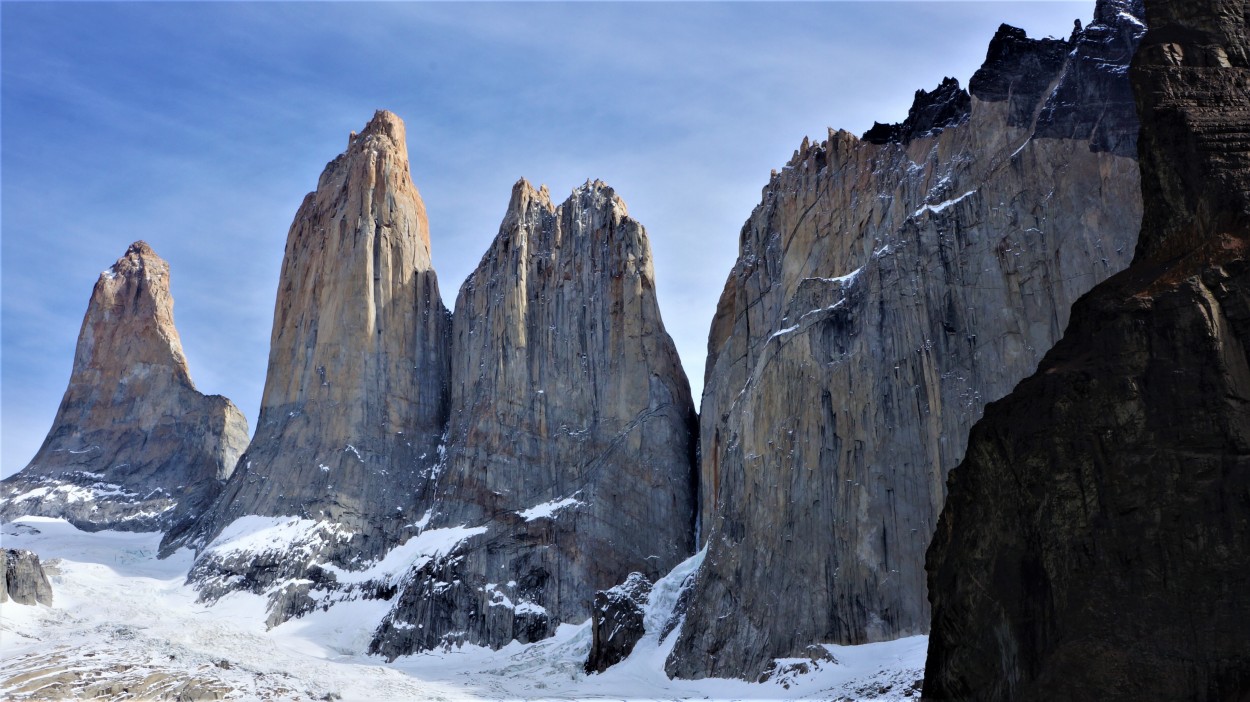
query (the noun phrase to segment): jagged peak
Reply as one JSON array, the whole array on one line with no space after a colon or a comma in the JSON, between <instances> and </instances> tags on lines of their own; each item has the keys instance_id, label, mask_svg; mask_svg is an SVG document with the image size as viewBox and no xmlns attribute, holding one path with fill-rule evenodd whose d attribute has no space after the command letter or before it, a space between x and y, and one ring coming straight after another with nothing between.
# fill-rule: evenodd
<instances>
[{"instance_id":1,"label":"jagged peak","mask_svg":"<svg viewBox=\"0 0 1250 702\"><path fill-rule=\"evenodd\" d=\"M153 257L160 258L146 241L142 240L137 240L130 245L127 250L125 255L129 256L133 254L142 257Z\"/></svg>"},{"instance_id":2,"label":"jagged peak","mask_svg":"<svg viewBox=\"0 0 1250 702\"><path fill-rule=\"evenodd\" d=\"M349 147L359 142L368 141L370 137L384 137L400 148L406 150L406 129L403 120L397 115L389 110L379 109L360 133L353 132L349 142Z\"/></svg>"},{"instance_id":3,"label":"jagged peak","mask_svg":"<svg viewBox=\"0 0 1250 702\"><path fill-rule=\"evenodd\" d=\"M408 169L408 157L405 124L395 113L385 110L377 110L371 119L360 132L351 131L346 150L329 163L323 171L318 182L318 188L324 187L331 175L347 164L353 163L362 158L370 158L378 154L389 154L403 165L397 170L407 175Z\"/></svg>"},{"instance_id":4,"label":"jagged peak","mask_svg":"<svg viewBox=\"0 0 1250 702\"><path fill-rule=\"evenodd\" d=\"M123 374L135 363L170 366L190 387L194 388L173 318L173 300L170 290L170 266L146 241L138 240L129 245L125 253L100 275L92 291L75 355L73 377L89 368L109 368L111 373Z\"/></svg>"},{"instance_id":5,"label":"jagged peak","mask_svg":"<svg viewBox=\"0 0 1250 702\"><path fill-rule=\"evenodd\" d=\"M158 255L146 241L137 240L128 247L125 253L108 268L100 274L101 279L111 280L120 275L124 277L141 270L152 268L157 274L158 278L168 273L168 263Z\"/></svg>"},{"instance_id":6,"label":"jagged peak","mask_svg":"<svg viewBox=\"0 0 1250 702\"><path fill-rule=\"evenodd\" d=\"M877 122L863 136L863 140L876 144L897 143L908 144L914 139L939 133L943 130L964 123L971 111L971 100L969 94L962 87L959 80L953 77L945 77L939 85L931 91L917 89L907 117L903 122L895 124L884 124Z\"/></svg>"},{"instance_id":7,"label":"jagged peak","mask_svg":"<svg viewBox=\"0 0 1250 702\"><path fill-rule=\"evenodd\" d=\"M526 178L521 177L513 186L507 211L511 213L517 213L522 212L529 207L530 203L536 203L552 213L555 208L552 203L548 186L544 184L536 189Z\"/></svg>"},{"instance_id":8,"label":"jagged peak","mask_svg":"<svg viewBox=\"0 0 1250 702\"><path fill-rule=\"evenodd\" d=\"M579 207L593 209L612 208L615 214L622 218L628 217L628 209L626 204L611 186L597 178L592 180L588 178L583 184L573 189L568 199L561 206Z\"/></svg>"}]
</instances>

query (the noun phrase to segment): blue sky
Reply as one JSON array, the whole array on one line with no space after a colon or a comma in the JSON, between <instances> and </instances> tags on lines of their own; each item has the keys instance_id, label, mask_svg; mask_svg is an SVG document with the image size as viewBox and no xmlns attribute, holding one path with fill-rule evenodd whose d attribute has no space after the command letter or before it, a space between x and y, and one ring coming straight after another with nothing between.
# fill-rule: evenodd
<instances>
[{"instance_id":1,"label":"blue sky","mask_svg":"<svg viewBox=\"0 0 1250 702\"><path fill-rule=\"evenodd\" d=\"M724 280L736 256L738 233L768 179L806 136L823 139L828 126L861 133L875 121L901 121L917 88L931 89L949 74L966 84L1000 21L1023 27L1032 35L1068 36L1073 19L1093 16L1090 2L535 3L1 3L0 21L0 475L12 474L30 460L49 428L69 376L77 333L95 279L136 239L145 239L171 264L175 319L199 390L229 396L255 422L263 384L277 280L287 229L298 205L323 168L380 107L406 120L412 173L429 213L434 260L447 306L496 233L513 183L520 177L548 185L559 200L588 177L611 183L651 236L661 309L697 393L701 385L707 332Z\"/></svg>"}]
</instances>

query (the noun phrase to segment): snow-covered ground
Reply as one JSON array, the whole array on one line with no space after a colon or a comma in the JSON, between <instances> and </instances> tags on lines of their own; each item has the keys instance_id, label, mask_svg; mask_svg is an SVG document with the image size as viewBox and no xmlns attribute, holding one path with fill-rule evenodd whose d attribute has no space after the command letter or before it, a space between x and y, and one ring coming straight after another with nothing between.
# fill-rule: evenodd
<instances>
[{"instance_id":1,"label":"snow-covered ground","mask_svg":"<svg viewBox=\"0 0 1250 702\"><path fill-rule=\"evenodd\" d=\"M0 526L3 547L35 550L46 565L54 590L54 606L0 604L0 698L16 700L90 694L107 699L150 699L385 700L658 699L769 700L793 699L898 700L919 698L912 684L921 678L927 641L924 636L856 647L828 646L833 661L793 660L765 684L728 680L676 681L663 675L663 661L675 642L676 632L660 642L657 631L674 606L680 581L697 566L697 555L655 586L646 617L648 632L629 659L600 675L586 675L582 669L592 639L589 624L561 626L555 637L532 645L512 644L498 651L473 647L403 657L392 663L364 654L374 628L387 612L389 602L374 600L345 601L266 631L263 596L234 592L211 606L196 602L195 592L184 584L192 553L184 550L162 561L156 558L159 533L81 532L62 520L29 517Z\"/></svg>"}]
</instances>

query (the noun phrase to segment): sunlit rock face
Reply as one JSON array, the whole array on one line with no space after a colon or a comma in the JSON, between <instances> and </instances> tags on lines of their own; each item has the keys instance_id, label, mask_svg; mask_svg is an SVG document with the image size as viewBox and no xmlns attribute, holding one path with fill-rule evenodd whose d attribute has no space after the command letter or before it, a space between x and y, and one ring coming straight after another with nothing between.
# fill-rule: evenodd
<instances>
[{"instance_id":1,"label":"sunlit rock face","mask_svg":"<svg viewBox=\"0 0 1250 702\"><path fill-rule=\"evenodd\" d=\"M1133 266L1083 296L1073 309L1067 332L1033 374L1004 399L989 406L971 433L965 460L950 475L949 496L928 555L929 593L934 612L923 694L933 700L1241 700L1250 698L1250 453L1250 260L1250 4L1242 0L1147 0L1145 17L1150 28L1133 63L1131 76L1141 117L1140 154L1144 214Z\"/></svg>"},{"instance_id":2,"label":"sunlit rock face","mask_svg":"<svg viewBox=\"0 0 1250 702\"><path fill-rule=\"evenodd\" d=\"M163 531L199 515L219 492L248 440L248 426L241 412L225 397L202 395L193 385L174 322L169 265L141 240L131 245L123 256L99 276L91 295L78 339L69 383L50 431L38 453L23 470L0 483L0 521L30 515L65 518L83 530Z\"/></svg>"},{"instance_id":3,"label":"sunlit rock face","mask_svg":"<svg viewBox=\"0 0 1250 702\"><path fill-rule=\"evenodd\" d=\"M692 593L687 619L666 667L670 675L757 677L775 658L798 656L813 643L861 643L926 632L930 620L923 558L945 498L946 474L964 457L966 436L987 402L1005 395L1064 333L1071 304L1092 286L1125 267L1133 254L1141 213L1135 145L1137 127L1126 70L1133 48L1144 30L1138 3L1100 2L1096 21L1064 40L1034 40L1009 27L1001 28L967 94L948 81L932 92L920 92L906 123L876 126L864 139L832 130L824 143L805 142L781 172L774 174L741 234L739 259L731 272L711 328L701 415L700 522L708 552Z\"/></svg>"},{"instance_id":4,"label":"sunlit rock face","mask_svg":"<svg viewBox=\"0 0 1250 702\"><path fill-rule=\"evenodd\" d=\"M417 532L414 524L427 489L447 415L450 316L442 302L432 264L425 207L410 177L404 123L393 113L379 111L360 134L352 134L345 152L327 165L314 190L303 201L290 228L279 282L266 381L256 434L218 501L199 524L167 541L165 547L188 544L202 552L191 576L208 598L237 587L261 592L284 580L318 584L334 579L314 563L359 568ZM212 550L212 542L239 520L251 517L299 519L301 524L280 545L262 550ZM299 607L278 603L294 614Z\"/></svg>"},{"instance_id":5,"label":"sunlit rock face","mask_svg":"<svg viewBox=\"0 0 1250 702\"><path fill-rule=\"evenodd\" d=\"M546 191L518 181L497 238L460 290L453 323L451 409L444 463L440 465L436 499L428 515L429 528L467 525L484 529L442 557L426 561L410 574L393 610L379 629L371 649L388 657L463 642L499 647L512 640L531 641L549 636L560 622L585 622L596 592L621 583L634 571L653 581L694 552L695 478L693 465L695 417L687 379L659 314L647 234L612 189L599 181L585 183L557 208Z\"/></svg>"}]
</instances>

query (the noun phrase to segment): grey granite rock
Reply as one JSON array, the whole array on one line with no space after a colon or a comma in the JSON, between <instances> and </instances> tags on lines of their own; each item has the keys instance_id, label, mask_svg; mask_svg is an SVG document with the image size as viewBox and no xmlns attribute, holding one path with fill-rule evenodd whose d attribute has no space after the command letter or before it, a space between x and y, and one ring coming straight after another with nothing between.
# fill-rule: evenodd
<instances>
[{"instance_id":1,"label":"grey granite rock","mask_svg":"<svg viewBox=\"0 0 1250 702\"><path fill-rule=\"evenodd\" d=\"M1244 0L1146 0L1146 17L1150 28L1133 63L1132 80L1141 116L1140 156L1145 214L1131 268L1095 288L1077 303L1064 338L1008 397L989 406L970 436L967 457L950 475L949 496L928 555L929 593L934 611L923 695L932 700L1245 700L1250 698L1250 358L1250 49L1250 4Z\"/></svg>"},{"instance_id":2,"label":"grey granite rock","mask_svg":"<svg viewBox=\"0 0 1250 702\"><path fill-rule=\"evenodd\" d=\"M0 602L11 600L19 604L28 605L42 604L51 605L53 601L53 594L51 586L38 555L31 551L16 549L0 549Z\"/></svg>"},{"instance_id":3,"label":"grey granite rock","mask_svg":"<svg viewBox=\"0 0 1250 702\"><path fill-rule=\"evenodd\" d=\"M559 623L586 621L596 592L614 586L635 570L653 581L693 552L695 417L687 381L656 304L650 249L645 232L611 188L599 182L585 183L557 208L546 193L522 181L516 185L497 239L461 289L456 305L452 347L451 421L428 529L467 526L484 530L413 573L375 638L371 649L388 657L463 642L499 647L512 640L529 641L551 635Z\"/></svg>"},{"instance_id":4,"label":"grey granite rock","mask_svg":"<svg viewBox=\"0 0 1250 702\"><path fill-rule=\"evenodd\" d=\"M1003 29L972 86L970 115L961 123L906 143L871 144L839 131L818 145L805 141L785 168L773 176L741 234L741 249L713 321L701 415L701 533L709 551L694 585L686 621L666 668L676 677L732 676L756 679L776 658L800 656L813 643L855 644L926 632L929 622L923 556L943 503L946 473L963 457L967 433L987 402L1008 393L1064 332L1071 303L1092 286L1128 265L1141 215L1136 161L1095 145L1090 132L1062 139L1035 132L1035 118L1047 103L1047 86L1067 82L1084 33L1073 39L1035 42ZM1118 128L1136 130L1131 107L1109 100ZM1082 32L1122 33L1096 21ZM1137 18L1116 14L1106 21L1137 26Z\"/></svg>"},{"instance_id":5,"label":"grey granite rock","mask_svg":"<svg viewBox=\"0 0 1250 702\"><path fill-rule=\"evenodd\" d=\"M0 521L27 515L62 517L84 530L114 529L136 531L168 530L199 515L219 492L248 440L247 422L240 411L225 397L201 395L193 385L174 322L169 266L143 241L133 243L122 258L101 274L93 290L78 339L71 376L52 427L38 453L24 469L0 483Z\"/></svg>"}]
</instances>

